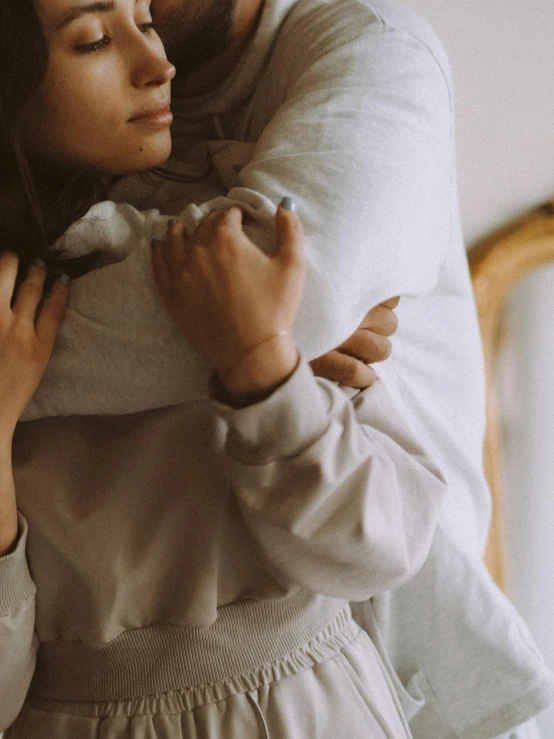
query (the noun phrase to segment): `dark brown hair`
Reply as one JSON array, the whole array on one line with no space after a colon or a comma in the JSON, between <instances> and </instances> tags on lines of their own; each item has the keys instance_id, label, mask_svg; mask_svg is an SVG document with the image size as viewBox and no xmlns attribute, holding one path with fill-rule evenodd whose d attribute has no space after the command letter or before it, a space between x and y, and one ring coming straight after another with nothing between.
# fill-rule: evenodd
<instances>
[{"instance_id":1,"label":"dark brown hair","mask_svg":"<svg viewBox=\"0 0 554 739\"><path fill-rule=\"evenodd\" d=\"M20 261L20 277L25 274L28 266L35 258L40 257L55 271L63 270L74 276L85 272L94 261L94 255L72 261L62 254L52 254L51 247L67 228L103 196L101 184L93 173L64 167L54 162L43 161L26 150L21 123L26 104L38 88L46 73L48 64L48 45L33 0L0 0L0 251L12 251L18 254Z\"/></svg>"}]
</instances>

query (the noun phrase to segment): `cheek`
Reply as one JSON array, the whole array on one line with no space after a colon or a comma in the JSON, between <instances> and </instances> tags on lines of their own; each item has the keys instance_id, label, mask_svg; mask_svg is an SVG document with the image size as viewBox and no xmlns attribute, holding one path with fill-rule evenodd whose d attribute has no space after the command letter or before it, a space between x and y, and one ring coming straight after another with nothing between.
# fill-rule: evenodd
<instances>
[{"instance_id":1,"label":"cheek","mask_svg":"<svg viewBox=\"0 0 554 739\"><path fill-rule=\"evenodd\" d=\"M108 75L105 84L93 84L91 80L75 79L70 76L53 75L42 84L34 109L34 128L37 134L34 138L45 154L64 159L75 159L83 163L88 163L98 155L100 146L105 152L112 141L115 143L118 131L123 124L123 113L119 114L119 109L115 103L122 98L119 90L110 90Z\"/></svg>"},{"instance_id":2,"label":"cheek","mask_svg":"<svg viewBox=\"0 0 554 739\"><path fill-rule=\"evenodd\" d=\"M171 142L169 129L153 132L127 123L128 117L137 106L136 97L130 96L129 92L114 69L108 70L94 66L94 73L83 74L83 67L58 69L54 64L49 75L36 95L29 112L27 141L32 149L52 160L111 173L120 174L156 166L169 156Z\"/></svg>"}]
</instances>

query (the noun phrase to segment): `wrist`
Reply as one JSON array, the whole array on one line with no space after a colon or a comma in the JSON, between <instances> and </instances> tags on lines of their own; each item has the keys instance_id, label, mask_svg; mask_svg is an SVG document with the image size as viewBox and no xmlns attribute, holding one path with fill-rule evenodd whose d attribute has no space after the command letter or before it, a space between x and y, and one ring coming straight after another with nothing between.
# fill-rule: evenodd
<instances>
[{"instance_id":1,"label":"wrist","mask_svg":"<svg viewBox=\"0 0 554 739\"><path fill-rule=\"evenodd\" d=\"M298 365L299 359L299 352L289 333L275 335L246 354L244 358L224 373L216 373L219 385L226 400L236 406L243 406L258 402L267 397L290 377Z\"/></svg>"},{"instance_id":2,"label":"wrist","mask_svg":"<svg viewBox=\"0 0 554 739\"><path fill-rule=\"evenodd\" d=\"M18 533L17 506L13 482L12 465L12 440L13 434L7 437L2 433L0 440L0 557L11 553L16 546Z\"/></svg>"}]
</instances>

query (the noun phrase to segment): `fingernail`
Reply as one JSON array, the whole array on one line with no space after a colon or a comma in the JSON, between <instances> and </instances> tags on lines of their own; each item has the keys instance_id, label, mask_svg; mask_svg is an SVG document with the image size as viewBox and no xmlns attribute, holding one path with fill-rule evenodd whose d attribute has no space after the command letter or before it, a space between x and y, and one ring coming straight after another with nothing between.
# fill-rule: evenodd
<instances>
[{"instance_id":1,"label":"fingernail","mask_svg":"<svg viewBox=\"0 0 554 739\"><path fill-rule=\"evenodd\" d=\"M58 278L59 282L65 285L69 284L71 280L70 276L66 273L62 273Z\"/></svg>"},{"instance_id":2,"label":"fingernail","mask_svg":"<svg viewBox=\"0 0 554 739\"><path fill-rule=\"evenodd\" d=\"M178 221L177 219L170 219L168 222L168 228L170 228L175 225Z\"/></svg>"},{"instance_id":3,"label":"fingernail","mask_svg":"<svg viewBox=\"0 0 554 739\"><path fill-rule=\"evenodd\" d=\"M38 257L34 259L32 263L33 265L41 268L45 268L46 266L46 264L42 258Z\"/></svg>"},{"instance_id":4,"label":"fingernail","mask_svg":"<svg viewBox=\"0 0 554 739\"><path fill-rule=\"evenodd\" d=\"M160 245L161 241L161 240L156 238L152 238L151 241L151 248L154 249L155 249Z\"/></svg>"},{"instance_id":5,"label":"fingernail","mask_svg":"<svg viewBox=\"0 0 554 739\"><path fill-rule=\"evenodd\" d=\"M289 211L294 212L296 209L296 207L294 199L288 196L285 196L282 200L280 204L283 209Z\"/></svg>"}]
</instances>

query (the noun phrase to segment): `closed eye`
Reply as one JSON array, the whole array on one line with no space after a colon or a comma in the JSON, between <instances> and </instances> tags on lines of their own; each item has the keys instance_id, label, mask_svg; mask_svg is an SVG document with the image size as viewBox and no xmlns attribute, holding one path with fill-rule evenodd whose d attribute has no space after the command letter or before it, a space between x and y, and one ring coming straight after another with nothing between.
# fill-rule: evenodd
<instances>
[{"instance_id":1,"label":"closed eye","mask_svg":"<svg viewBox=\"0 0 554 739\"><path fill-rule=\"evenodd\" d=\"M157 26L156 25L153 21L150 21L145 23L139 24L137 26L141 31L146 33L147 31L152 30L156 31L157 30Z\"/></svg>"},{"instance_id":2,"label":"closed eye","mask_svg":"<svg viewBox=\"0 0 554 739\"><path fill-rule=\"evenodd\" d=\"M90 53L98 51L108 45L111 41L110 37L104 34L101 39L88 44L81 44L74 46L75 50L79 53Z\"/></svg>"}]
</instances>

